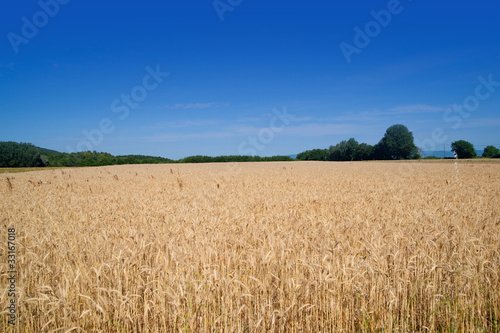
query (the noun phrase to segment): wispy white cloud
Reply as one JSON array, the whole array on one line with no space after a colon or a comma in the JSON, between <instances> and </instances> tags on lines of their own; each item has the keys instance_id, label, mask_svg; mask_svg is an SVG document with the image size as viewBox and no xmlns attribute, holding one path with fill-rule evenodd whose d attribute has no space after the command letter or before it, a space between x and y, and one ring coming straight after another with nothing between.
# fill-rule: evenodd
<instances>
[{"instance_id":1,"label":"wispy white cloud","mask_svg":"<svg viewBox=\"0 0 500 333\"><path fill-rule=\"evenodd\" d=\"M304 117L293 117L288 121L295 123L300 123L309 121L313 121L314 119L312 117L306 116Z\"/></svg>"},{"instance_id":2,"label":"wispy white cloud","mask_svg":"<svg viewBox=\"0 0 500 333\"><path fill-rule=\"evenodd\" d=\"M234 136L234 133L227 131L219 131L221 132L214 131L209 132L197 133L170 133L160 134L152 136L147 137L139 138L140 141L145 142L164 142L181 141L203 139L207 139L228 138Z\"/></svg>"},{"instance_id":3,"label":"wispy white cloud","mask_svg":"<svg viewBox=\"0 0 500 333\"><path fill-rule=\"evenodd\" d=\"M385 110L375 109L358 112L346 112L337 116L325 117L316 117L310 116L292 117L289 122L277 136L309 137L336 136L345 138L352 137L366 137L366 133L372 133L377 130L382 133L388 121L392 121L394 115L400 115L422 113L437 113L449 110L452 106L437 106L425 104L413 104L396 106ZM270 114L266 116L241 118L233 120L209 120L205 119L181 120L160 123L147 129L167 130L169 133L157 133L137 138L143 142L174 142L219 139L245 139L249 136L256 136L261 130L270 126L269 121L274 115ZM213 103L193 103L199 107ZM187 109L189 104L183 105ZM194 128L189 130L190 126ZM178 104L176 107L181 108Z\"/></svg>"},{"instance_id":4,"label":"wispy white cloud","mask_svg":"<svg viewBox=\"0 0 500 333\"><path fill-rule=\"evenodd\" d=\"M392 112L392 114L397 114L418 113L436 113L443 112L447 111L451 109L451 106L441 107L443 106L437 106L422 104L417 104L413 105L409 105L399 106L389 109L389 112Z\"/></svg>"},{"instance_id":5,"label":"wispy white cloud","mask_svg":"<svg viewBox=\"0 0 500 333\"><path fill-rule=\"evenodd\" d=\"M211 120L199 119L197 120L181 120L173 122L168 123L170 127L174 127L178 128L183 127L190 127L205 126L209 126L218 124L218 121L214 120Z\"/></svg>"},{"instance_id":6,"label":"wispy white cloud","mask_svg":"<svg viewBox=\"0 0 500 333\"><path fill-rule=\"evenodd\" d=\"M182 120L163 122L158 122L154 125L148 126L142 126L141 129L144 130L160 130L172 128L196 127L203 126L211 126L216 125L220 122L216 120L198 119L191 120Z\"/></svg>"},{"instance_id":7,"label":"wispy white cloud","mask_svg":"<svg viewBox=\"0 0 500 333\"><path fill-rule=\"evenodd\" d=\"M351 76L347 77L347 82L357 86L361 84L380 84L390 82L395 82L416 77L414 76L422 75L442 66L455 62L455 55L451 54L440 54L439 58L432 54L419 54L412 57L403 59L397 62L391 62L384 66L378 66L361 74Z\"/></svg>"},{"instance_id":8,"label":"wispy white cloud","mask_svg":"<svg viewBox=\"0 0 500 333\"><path fill-rule=\"evenodd\" d=\"M146 142L159 142L178 141L204 139L236 138L240 138L244 139L248 136L253 136L258 135L259 131L267 127L261 127L246 125L237 125L218 129L220 130L194 133L164 133L141 138L140 140ZM289 136L314 137L336 135L343 135L350 136L366 132L370 125L362 124L350 124L342 123L336 124L314 123L310 123L292 126L290 125L283 128L283 131L279 132L279 136Z\"/></svg>"},{"instance_id":9,"label":"wispy white cloud","mask_svg":"<svg viewBox=\"0 0 500 333\"><path fill-rule=\"evenodd\" d=\"M443 106L435 106L423 104L415 104L413 105L407 105L397 106L389 109L385 111L378 110L366 111L361 113L362 115L367 116L385 116L385 115L389 116L406 114L435 113L445 112L446 111L451 110L451 106L441 107Z\"/></svg>"},{"instance_id":10,"label":"wispy white cloud","mask_svg":"<svg viewBox=\"0 0 500 333\"><path fill-rule=\"evenodd\" d=\"M165 108L170 109L202 109L218 107L229 107L229 103L204 102L206 103L189 103L185 104L179 103L172 105L165 105Z\"/></svg>"},{"instance_id":11,"label":"wispy white cloud","mask_svg":"<svg viewBox=\"0 0 500 333\"><path fill-rule=\"evenodd\" d=\"M268 118L260 117L246 117L238 119L236 121L241 123L241 122L245 123L260 122L265 120Z\"/></svg>"},{"instance_id":12,"label":"wispy white cloud","mask_svg":"<svg viewBox=\"0 0 500 333\"><path fill-rule=\"evenodd\" d=\"M463 120L463 122L461 126L461 128L473 129L477 128L492 127L496 127L496 128L500 127L500 119L499 117L495 117L493 118L489 118L471 119L467 119Z\"/></svg>"}]
</instances>

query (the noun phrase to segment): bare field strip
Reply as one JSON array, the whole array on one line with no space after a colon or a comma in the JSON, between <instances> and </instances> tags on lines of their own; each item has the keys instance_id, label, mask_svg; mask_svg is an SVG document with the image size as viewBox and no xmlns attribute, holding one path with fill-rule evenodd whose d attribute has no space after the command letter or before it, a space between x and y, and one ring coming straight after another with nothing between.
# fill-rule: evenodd
<instances>
[{"instance_id":1,"label":"bare field strip","mask_svg":"<svg viewBox=\"0 0 500 333\"><path fill-rule=\"evenodd\" d=\"M19 332L82 332L86 331L119 332L374 332L493 332L500 331L500 163L458 161L458 177L452 160L448 163L406 162L401 163L379 162L336 163L324 162L274 162L270 163L141 165L47 170L0 175L0 245L2 279L0 286L0 329ZM18 318L14 329L7 324L7 228L16 228L18 278L16 288Z\"/></svg>"},{"instance_id":2,"label":"bare field strip","mask_svg":"<svg viewBox=\"0 0 500 333\"><path fill-rule=\"evenodd\" d=\"M43 171L50 170L61 169L61 167L42 167L44 168L36 167L27 167L11 168L7 168L4 167L0 168L0 174L7 173L17 173L35 171L40 171L45 170Z\"/></svg>"}]
</instances>

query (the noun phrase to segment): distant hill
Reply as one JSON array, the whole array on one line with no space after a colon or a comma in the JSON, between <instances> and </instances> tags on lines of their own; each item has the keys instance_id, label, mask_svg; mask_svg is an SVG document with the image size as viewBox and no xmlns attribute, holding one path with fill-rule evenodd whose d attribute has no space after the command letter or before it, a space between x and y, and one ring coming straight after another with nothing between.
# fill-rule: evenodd
<instances>
[{"instance_id":1,"label":"distant hill","mask_svg":"<svg viewBox=\"0 0 500 333\"><path fill-rule=\"evenodd\" d=\"M289 156L272 156L268 157L252 156L217 156L213 157L200 155L194 156L189 156L176 161L171 159L157 156L131 155L119 155L115 156L105 152L87 151L72 153L61 152L54 150L35 146L29 143L5 142L0 142L0 167L72 167L95 166L113 165L134 164L153 164L176 163L200 163L223 162L247 162L270 161L289 161L294 159Z\"/></svg>"},{"instance_id":2,"label":"distant hill","mask_svg":"<svg viewBox=\"0 0 500 333\"><path fill-rule=\"evenodd\" d=\"M441 151L423 151L422 153L422 157L426 157L433 156L441 158L443 158L444 152L446 158L453 158L454 156L453 152L449 150L446 150L445 153L442 149ZM483 150L478 150L476 149L477 156L482 156L483 152Z\"/></svg>"},{"instance_id":3,"label":"distant hill","mask_svg":"<svg viewBox=\"0 0 500 333\"><path fill-rule=\"evenodd\" d=\"M60 152L53 150L40 147L35 146L42 155L47 154L56 154L60 153Z\"/></svg>"},{"instance_id":4,"label":"distant hill","mask_svg":"<svg viewBox=\"0 0 500 333\"><path fill-rule=\"evenodd\" d=\"M44 161L41 157L39 150L33 145L29 143L19 143L11 141L3 142L3 140L0 144L0 167L42 167L46 165Z\"/></svg>"}]
</instances>

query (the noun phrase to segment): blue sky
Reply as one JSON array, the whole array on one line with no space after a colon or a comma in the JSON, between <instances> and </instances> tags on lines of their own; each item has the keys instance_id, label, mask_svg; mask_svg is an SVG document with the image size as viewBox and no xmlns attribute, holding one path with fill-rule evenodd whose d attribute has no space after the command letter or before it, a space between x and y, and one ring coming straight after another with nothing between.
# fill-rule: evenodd
<instances>
[{"instance_id":1,"label":"blue sky","mask_svg":"<svg viewBox=\"0 0 500 333\"><path fill-rule=\"evenodd\" d=\"M455 140L468 140L480 149L489 144L500 146L500 39L498 20L500 4L494 1L457 2L424 0L333 2L324 1L273 3L259 0L155 1L108 3L94 1L54 0L20 1L5 3L0 16L0 141L21 141L61 151L94 150L120 154L141 154L178 158L198 154L212 155L255 154L263 156L298 153L307 149L324 148L354 136L359 142L376 144L391 124L403 123L414 133L417 145L427 150L441 150Z\"/></svg>"}]
</instances>

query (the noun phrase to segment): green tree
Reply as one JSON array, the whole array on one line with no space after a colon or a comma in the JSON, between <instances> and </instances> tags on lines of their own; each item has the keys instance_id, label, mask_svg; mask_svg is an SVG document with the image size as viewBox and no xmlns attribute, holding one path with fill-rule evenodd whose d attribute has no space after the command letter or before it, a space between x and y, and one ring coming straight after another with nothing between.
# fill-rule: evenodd
<instances>
[{"instance_id":1,"label":"green tree","mask_svg":"<svg viewBox=\"0 0 500 333\"><path fill-rule=\"evenodd\" d=\"M355 160L356 157L359 144L354 138L350 138L350 139L344 142L341 142L341 149L345 157L345 160L351 161Z\"/></svg>"},{"instance_id":2,"label":"green tree","mask_svg":"<svg viewBox=\"0 0 500 333\"><path fill-rule=\"evenodd\" d=\"M297 155L297 159L302 160L310 160L325 161L327 157L328 151L328 149L311 149L313 150L308 150Z\"/></svg>"},{"instance_id":3,"label":"green tree","mask_svg":"<svg viewBox=\"0 0 500 333\"><path fill-rule=\"evenodd\" d=\"M39 151L37 147L29 143L4 142L0 142L0 167L41 167L46 166L42 159Z\"/></svg>"},{"instance_id":4,"label":"green tree","mask_svg":"<svg viewBox=\"0 0 500 333\"><path fill-rule=\"evenodd\" d=\"M491 145L490 145L486 147L485 147L484 151L482 155L482 157L492 158L498 155L500 155L500 149L497 148Z\"/></svg>"},{"instance_id":5,"label":"green tree","mask_svg":"<svg viewBox=\"0 0 500 333\"><path fill-rule=\"evenodd\" d=\"M364 143L360 143L357 149L356 158L354 159L359 160L372 160L373 158L374 151L374 147L371 145Z\"/></svg>"},{"instance_id":6,"label":"green tree","mask_svg":"<svg viewBox=\"0 0 500 333\"><path fill-rule=\"evenodd\" d=\"M476 152L472 143L468 142L464 140L460 140L453 142L451 145L451 151L457 152L456 153L459 159L462 159L473 158L477 156Z\"/></svg>"},{"instance_id":7,"label":"green tree","mask_svg":"<svg viewBox=\"0 0 500 333\"><path fill-rule=\"evenodd\" d=\"M412 133L405 125L397 124L389 127L380 142L375 146L374 153L376 159L392 159L396 160L405 159L412 159L419 158L418 149L414 143L414 138Z\"/></svg>"},{"instance_id":8,"label":"green tree","mask_svg":"<svg viewBox=\"0 0 500 333\"><path fill-rule=\"evenodd\" d=\"M351 161L355 160L359 143L353 138L348 139L350 140L344 140L334 146L330 146L327 159L331 161Z\"/></svg>"},{"instance_id":9,"label":"green tree","mask_svg":"<svg viewBox=\"0 0 500 333\"><path fill-rule=\"evenodd\" d=\"M329 161L341 161L341 153L338 147L338 144L334 146L332 145L328 148L327 159Z\"/></svg>"}]
</instances>

